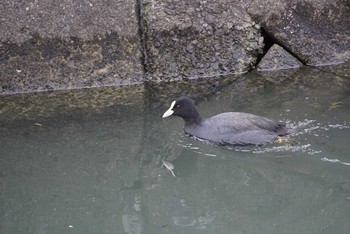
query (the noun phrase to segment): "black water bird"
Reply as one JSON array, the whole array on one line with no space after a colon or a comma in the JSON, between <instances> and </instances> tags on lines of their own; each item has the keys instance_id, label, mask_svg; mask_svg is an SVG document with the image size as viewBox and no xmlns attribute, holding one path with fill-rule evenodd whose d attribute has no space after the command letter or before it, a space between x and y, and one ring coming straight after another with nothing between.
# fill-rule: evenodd
<instances>
[{"instance_id":1,"label":"black water bird","mask_svg":"<svg viewBox=\"0 0 350 234\"><path fill-rule=\"evenodd\" d=\"M263 144L275 141L280 137L289 134L289 130L284 123L278 122L264 117L242 112L229 112L223 113L207 118L202 118L197 110L193 101L187 97L182 97L172 102L169 109L161 116L164 118L171 116L179 116L185 121L184 130L189 135L220 145L240 146L251 145L263 145Z\"/></svg>"}]
</instances>

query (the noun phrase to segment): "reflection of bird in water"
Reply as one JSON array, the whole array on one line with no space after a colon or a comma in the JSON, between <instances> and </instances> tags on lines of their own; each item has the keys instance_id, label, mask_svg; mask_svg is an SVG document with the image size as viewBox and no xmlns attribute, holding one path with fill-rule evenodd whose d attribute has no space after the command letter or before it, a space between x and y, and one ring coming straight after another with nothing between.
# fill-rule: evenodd
<instances>
[{"instance_id":1,"label":"reflection of bird in water","mask_svg":"<svg viewBox=\"0 0 350 234\"><path fill-rule=\"evenodd\" d=\"M176 177L176 176L173 171L174 167L174 165L173 164L169 162L164 160L163 158L162 160L162 164L171 172L174 177Z\"/></svg>"}]
</instances>

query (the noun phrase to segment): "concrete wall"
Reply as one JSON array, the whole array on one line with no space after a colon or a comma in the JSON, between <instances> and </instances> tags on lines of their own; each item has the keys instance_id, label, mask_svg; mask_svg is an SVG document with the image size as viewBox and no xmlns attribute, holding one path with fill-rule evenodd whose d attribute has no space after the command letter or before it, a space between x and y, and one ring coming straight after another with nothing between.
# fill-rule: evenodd
<instances>
[{"instance_id":1,"label":"concrete wall","mask_svg":"<svg viewBox=\"0 0 350 234\"><path fill-rule=\"evenodd\" d=\"M71 89L101 86L125 85L142 83L146 80L157 81L214 76L235 73L243 73L253 69L272 45L277 44L304 64L320 66L345 62L350 60L350 6L348 1L338 0L330 2L325 0L183 0L176 1L168 0L110 0L106 1L92 0L71 1L37 0L1 0L0 8L0 94L48 90Z\"/></svg>"},{"instance_id":2,"label":"concrete wall","mask_svg":"<svg viewBox=\"0 0 350 234\"><path fill-rule=\"evenodd\" d=\"M67 89L140 83L144 75L142 61L142 51L140 40L138 13L138 5L136 1L118 0L103 1L93 0L72 1L68 0L57 1L53 0L30 0L26 1L14 0L2 0L0 7L0 47L1 51L0 56L1 61L0 70L0 93L26 92L46 90Z\"/></svg>"}]
</instances>

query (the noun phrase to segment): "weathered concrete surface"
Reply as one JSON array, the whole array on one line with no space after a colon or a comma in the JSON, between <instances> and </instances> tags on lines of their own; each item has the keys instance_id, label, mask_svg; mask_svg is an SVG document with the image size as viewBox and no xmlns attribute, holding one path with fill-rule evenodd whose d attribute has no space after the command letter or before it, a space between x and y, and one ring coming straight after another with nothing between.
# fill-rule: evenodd
<instances>
[{"instance_id":1,"label":"weathered concrete surface","mask_svg":"<svg viewBox=\"0 0 350 234\"><path fill-rule=\"evenodd\" d=\"M0 6L0 93L28 92L46 90L69 89L89 87L140 83L143 78L142 56L140 43L137 7L136 1L120 0L101 1L95 0L72 1L68 0L59 1L51 0L35 1L3 0Z\"/></svg>"},{"instance_id":2,"label":"weathered concrete surface","mask_svg":"<svg viewBox=\"0 0 350 234\"><path fill-rule=\"evenodd\" d=\"M206 0L192 1L184 0L177 1L167 0L144 0L141 10L142 21L144 25L144 44L146 53L145 68L148 77L154 80L215 76L220 74L241 73L246 72L254 66L259 53L261 53L264 46L259 25L255 23L241 6L229 0L208 1Z\"/></svg>"},{"instance_id":3,"label":"weathered concrete surface","mask_svg":"<svg viewBox=\"0 0 350 234\"><path fill-rule=\"evenodd\" d=\"M243 0L197 1L143 0L141 19L144 24L144 45L146 53L145 68L148 76L154 80L174 79L188 77L203 77L223 74L244 72L254 67L257 57L262 51L264 44L261 39L261 33L265 36L267 44L277 42L305 64L314 65L325 65L341 63L350 60L350 10L348 2L340 0L332 2L324 0L319 1L311 0L262 0ZM276 69L273 65L264 69L272 70ZM260 32L260 25L264 27Z\"/></svg>"},{"instance_id":4,"label":"weathered concrete surface","mask_svg":"<svg viewBox=\"0 0 350 234\"><path fill-rule=\"evenodd\" d=\"M29 0L25 1L15 0L3 0L0 6L1 16L0 14L1 29L0 42L9 41L20 44L32 38L35 31L41 38L59 38L67 41L71 37L76 37L86 41L94 39L94 37L104 35L111 32L117 32L121 36L133 36L138 27L137 21L136 2L124 0L111 0L107 1L91 0L82 0L78 1L64 0L57 1L53 0Z\"/></svg>"},{"instance_id":5,"label":"weathered concrete surface","mask_svg":"<svg viewBox=\"0 0 350 234\"><path fill-rule=\"evenodd\" d=\"M340 63L350 60L350 3L346 0L337 0L333 1L323 0L281 0L277 1L273 0L239 0L239 4L243 6L248 13L262 26L271 39L278 41L281 45L306 64L321 66Z\"/></svg>"},{"instance_id":6,"label":"weathered concrete surface","mask_svg":"<svg viewBox=\"0 0 350 234\"><path fill-rule=\"evenodd\" d=\"M168 0L111 0L107 1L91 0L72 1L36 0L2 0L0 6L0 95L21 92L27 92L143 83L145 77L153 81L204 77L235 73L243 73L255 68L257 59L269 48L265 46L276 42L304 64L325 65L350 61L350 3L345 0L336 0L331 2L326 0L183 0L176 1Z\"/></svg>"},{"instance_id":7,"label":"weathered concrete surface","mask_svg":"<svg viewBox=\"0 0 350 234\"><path fill-rule=\"evenodd\" d=\"M268 51L264 56L257 66L257 70L259 71L263 71L280 70L287 69L298 68L302 66L302 63L286 51L283 48L276 44L274 44Z\"/></svg>"}]
</instances>

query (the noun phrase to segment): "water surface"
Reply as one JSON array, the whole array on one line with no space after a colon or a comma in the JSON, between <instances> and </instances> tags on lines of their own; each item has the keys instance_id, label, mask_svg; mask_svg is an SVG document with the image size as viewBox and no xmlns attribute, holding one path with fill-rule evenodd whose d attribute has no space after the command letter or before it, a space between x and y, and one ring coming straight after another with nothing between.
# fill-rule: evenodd
<instances>
[{"instance_id":1,"label":"water surface","mask_svg":"<svg viewBox=\"0 0 350 234\"><path fill-rule=\"evenodd\" d=\"M350 91L349 64L341 67L316 69L310 68L274 74L254 73L241 77L231 77L202 81L192 81L121 89L113 88L68 92L19 95L0 98L0 233L136 233L345 233L350 233ZM184 135L182 131L182 120L175 118L160 119L162 114L174 98L180 95L189 95L195 99L203 117L227 111L240 111L252 113L288 122L296 131L286 142L267 145L263 147L228 148L205 144ZM172 164L175 177L163 166L162 159Z\"/></svg>"}]
</instances>

